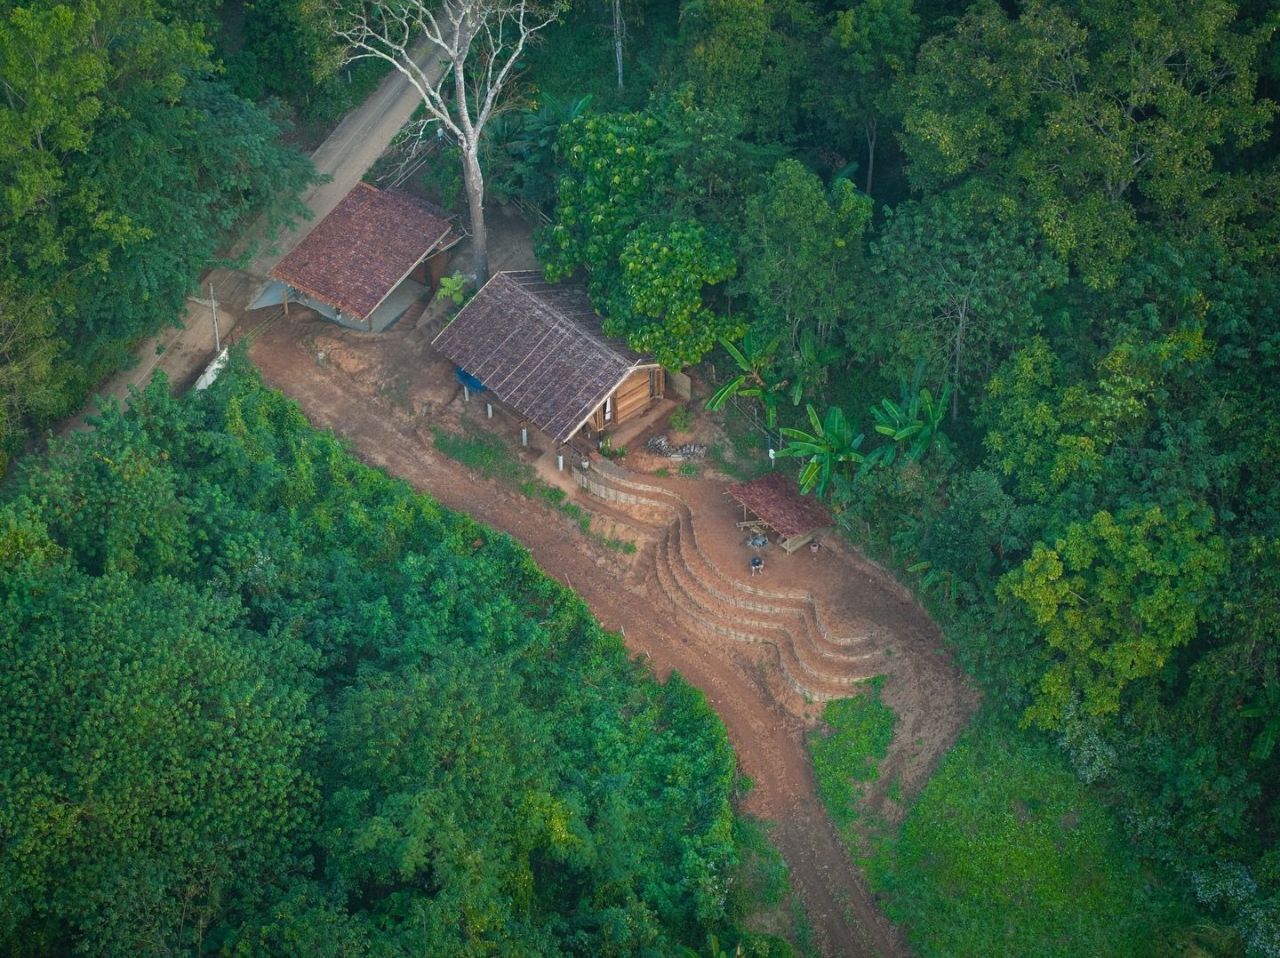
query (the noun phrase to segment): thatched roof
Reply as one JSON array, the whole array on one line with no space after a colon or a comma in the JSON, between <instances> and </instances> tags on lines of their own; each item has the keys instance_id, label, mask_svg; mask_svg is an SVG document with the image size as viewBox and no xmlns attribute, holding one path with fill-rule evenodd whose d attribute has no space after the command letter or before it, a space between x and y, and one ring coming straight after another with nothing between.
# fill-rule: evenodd
<instances>
[{"instance_id":1,"label":"thatched roof","mask_svg":"<svg viewBox=\"0 0 1280 958\"><path fill-rule=\"evenodd\" d=\"M416 199L401 193L382 191L366 183L359 183L269 274L311 299L331 305L345 314L364 321L425 257L436 249L453 243L449 223Z\"/></svg>"},{"instance_id":2,"label":"thatched roof","mask_svg":"<svg viewBox=\"0 0 1280 958\"><path fill-rule=\"evenodd\" d=\"M831 524L831 518L825 507L814 498L803 495L793 479L781 472L771 472L753 481L730 485L727 491L733 498L756 515L763 523L785 538L802 535Z\"/></svg>"},{"instance_id":3,"label":"thatched roof","mask_svg":"<svg viewBox=\"0 0 1280 958\"><path fill-rule=\"evenodd\" d=\"M601 333L599 318L582 286L546 283L537 270L496 273L433 342L436 349L494 393L496 397L560 443L572 436L634 368L652 362Z\"/></svg>"}]
</instances>

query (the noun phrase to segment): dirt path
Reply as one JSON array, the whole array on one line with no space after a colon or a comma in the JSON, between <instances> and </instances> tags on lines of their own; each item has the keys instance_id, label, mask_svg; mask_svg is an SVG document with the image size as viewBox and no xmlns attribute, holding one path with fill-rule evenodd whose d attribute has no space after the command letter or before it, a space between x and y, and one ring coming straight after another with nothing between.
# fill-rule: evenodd
<instances>
[{"instance_id":1,"label":"dirt path","mask_svg":"<svg viewBox=\"0 0 1280 958\"><path fill-rule=\"evenodd\" d=\"M435 451L428 427L455 422L459 411L446 365L430 355L423 330L404 330L375 337L338 330L328 323L296 318L274 324L254 340L250 354L269 384L298 400L310 421L349 439L356 453L451 507L508 533L530 549L539 565L580 593L606 628L622 633L629 648L647 658L660 676L674 669L704 691L726 726L744 772L757 784L746 800L746 810L775 824L771 836L788 864L791 881L804 905L818 949L826 956L904 956L910 954L900 930L886 920L850 860L819 800L803 737L813 723L781 700L760 657L732 642L708 642L706 635L663 612L653 584L627 565L648 560L644 549L633 561L592 545L565 516L474 475ZM906 795L913 795L966 722L974 699L941 649L938 634L921 611L871 565L855 556L831 555L812 584L833 594L830 614L841 615L839 595L879 621L894 645L892 674L884 695L902 718L891 756ZM715 509L723 485L707 481L681 487L699 509ZM771 559L769 571L778 583L785 572ZM711 540L705 547L713 555L724 545Z\"/></svg>"}]
</instances>

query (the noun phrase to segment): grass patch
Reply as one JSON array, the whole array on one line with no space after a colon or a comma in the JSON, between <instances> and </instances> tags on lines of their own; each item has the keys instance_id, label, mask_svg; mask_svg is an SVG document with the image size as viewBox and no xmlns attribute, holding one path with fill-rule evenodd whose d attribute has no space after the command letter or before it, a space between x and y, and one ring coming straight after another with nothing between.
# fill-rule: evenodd
<instances>
[{"instance_id":1,"label":"grass patch","mask_svg":"<svg viewBox=\"0 0 1280 958\"><path fill-rule=\"evenodd\" d=\"M465 434L455 434L437 427L432 430L434 445L440 452L486 478L519 486L523 492L525 483L535 481L532 468L513 457L506 443L494 434L478 431Z\"/></svg>"},{"instance_id":2,"label":"grass patch","mask_svg":"<svg viewBox=\"0 0 1280 958\"><path fill-rule=\"evenodd\" d=\"M580 533L603 548L629 555L636 553L638 548L635 542L606 536L592 529L592 515L581 506L569 500L566 492L539 479L531 466L518 460L507 443L496 435L482 431L457 434L436 427L432 430L434 445L442 453L484 477L513 487L526 497L549 505L573 521Z\"/></svg>"},{"instance_id":3,"label":"grass patch","mask_svg":"<svg viewBox=\"0 0 1280 958\"><path fill-rule=\"evenodd\" d=\"M829 813L850 847L858 846L849 830L860 818L860 802L868 786L876 781L880 763L885 757L894 730L895 714L880 700L884 677L876 677L867 684L867 691L856 697L828 702L823 711L824 728L811 734L808 743L820 794Z\"/></svg>"},{"instance_id":4,"label":"grass patch","mask_svg":"<svg viewBox=\"0 0 1280 958\"><path fill-rule=\"evenodd\" d=\"M720 939L718 950L713 952L709 947L698 954L742 955L757 958L793 958L818 955L812 944L812 933L798 897L791 888L787 866L769 837L770 824L741 814L733 822L733 834L739 860L729 880L726 908L737 926L751 928L735 942Z\"/></svg>"},{"instance_id":5,"label":"grass patch","mask_svg":"<svg viewBox=\"0 0 1280 958\"><path fill-rule=\"evenodd\" d=\"M1123 844L1117 822L1068 769L1054 746L981 716L956 745L916 801L897 837L881 844L870 862L872 885L887 896L889 916L909 926L912 945L921 958L979 956L1138 956L1158 953L1159 930L1180 922L1172 900L1140 868Z\"/></svg>"},{"instance_id":6,"label":"grass patch","mask_svg":"<svg viewBox=\"0 0 1280 958\"><path fill-rule=\"evenodd\" d=\"M769 470L770 464L767 453L769 443L765 432L761 426L744 413L747 404L731 403L725 406L722 413L725 431L729 441L728 446L718 443L711 445L707 453L718 471L740 481L748 481L758 477Z\"/></svg>"},{"instance_id":7,"label":"grass patch","mask_svg":"<svg viewBox=\"0 0 1280 958\"><path fill-rule=\"evenodd\" d=\"M379 393L393 405L410 412L413 410L413 404L409 397L408 385L405 380L398 378L380 386Z\"/></svg>"}]
</instances>

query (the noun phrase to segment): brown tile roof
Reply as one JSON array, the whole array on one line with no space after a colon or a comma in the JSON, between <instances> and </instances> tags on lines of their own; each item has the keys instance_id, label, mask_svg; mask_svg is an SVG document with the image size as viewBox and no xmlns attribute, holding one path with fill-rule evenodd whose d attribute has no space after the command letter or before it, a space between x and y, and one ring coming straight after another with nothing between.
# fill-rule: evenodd
<instances>
[{"instance_id":1,"label":"brown tile roof","mask_svg":"<svg viewBox=\"0 0 1280 958\"><path fill-rule=\"evenodd\" d=\"M382 191L366 183L359 183L269 274L315 300L325 302L358 319L365 319L427 254L448 237L449 223L412 197L399 193Z\"/></svg>"},{"instance_id":2,"label":"brown tile roof","mask_svg":"<svg viewBox=\"0 0 1280 958\"><path fill-rule=\"evenodd\" d=\"M584 288L572 284L547 284L538 270L496 273L432 343L440 352L487 387L501 400L558 442L565 442L635 367L652 362L622 345L606 338Z\"/></svg>"},{"instance_id":3,"label":"brown tile roof","mask_svg":"<svg viewBox=\"0 0 1280 958\"><path fill-rule=\"evenodd\" d=\"M752 512L766 525L785 538L801 535L830 524L832 520L826 509L816 499L802 495L795 481L782 472L771 472L753 481L730 485L727 490L730 495Z\"/></svg>"}]
</instances>

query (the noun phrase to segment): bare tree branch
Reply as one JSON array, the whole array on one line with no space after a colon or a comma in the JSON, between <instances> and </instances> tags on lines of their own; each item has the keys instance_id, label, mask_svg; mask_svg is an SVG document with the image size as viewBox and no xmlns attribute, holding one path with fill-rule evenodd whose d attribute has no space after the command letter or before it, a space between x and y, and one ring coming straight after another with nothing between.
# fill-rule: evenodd
<instances>
[{"instance_id":1,"label":"bare tree branch","mask_svg":"<svg viewBox=\"0 0 1280 958\"><path fill-rule=\"evenodd\" d=\"M563 0L348 0L330 11L332 33L347 46L347 60L378 58L392 65L412 86L432 120L453 135L460 147L470 215L476 283L487 280L488 264L483 210L484 186L478 150L486 123L503 107L508 85L530 40L557 19L565 4Z\"/></svg>"}]
</instances>

